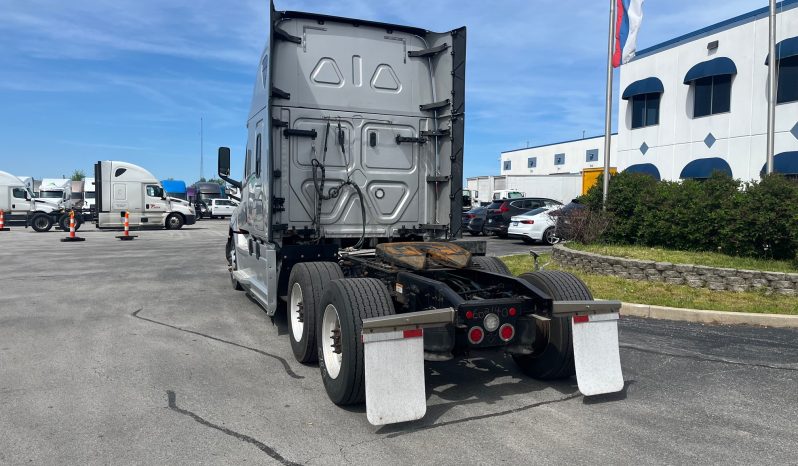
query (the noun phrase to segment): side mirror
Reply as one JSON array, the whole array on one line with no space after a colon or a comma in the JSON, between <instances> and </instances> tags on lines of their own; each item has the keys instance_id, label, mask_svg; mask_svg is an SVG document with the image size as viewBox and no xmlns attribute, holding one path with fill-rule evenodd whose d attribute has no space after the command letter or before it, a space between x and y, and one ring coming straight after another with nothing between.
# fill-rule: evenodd
<instances>
[{"instance_id":1,"label":"side mirror","mask_svg":"<svg viewBox=\"0 0 798 466\"><path fill-rule=\"evenodd\" d=\"M222 178L229 177L230 173L230 149L227 147L219 147L218 152L218 175Z\"/></svg>"},{"instance_id":2,"label":"side mirror","mask_svg":"<svg viewBox=\"0 0 798 466\"><path fill-rule=\"evenodd\" d=\"M219 147L218 152L218 174L220 178L226 181L233 186L241 189L242 183L236 180L230 179L230 149L227 147Z\"/></svg>"}]
</instances>

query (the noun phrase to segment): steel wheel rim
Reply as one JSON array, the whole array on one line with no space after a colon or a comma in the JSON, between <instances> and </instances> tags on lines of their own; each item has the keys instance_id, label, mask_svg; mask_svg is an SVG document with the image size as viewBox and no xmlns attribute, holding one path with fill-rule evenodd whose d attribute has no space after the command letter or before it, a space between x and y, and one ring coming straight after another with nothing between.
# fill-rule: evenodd
<instances>
[{"instance_id":1,"label":"steel wheel rim","mask_svg":"<svg viewBox=\"0 0 798 466\"><path fill-rule=\"evenodd\" d=\"M171 218L170 216L169 222L170 226L175 227L179 224L179 220L177 217L173 216Z\"/></svg>"},{"instance_id":2,"label":"steel wheel rim","mask_svg":"<svg viewBox=\"0 0 798 466\"><path fill-rule=\"evenodd\" d=\"M303 293L299 283L294 283L291 291L290 302L290 315L292 336L295 342L300 342L302 338L304 328L303 315Z\"/></svg>"},{"instance_id":3,"label":"steel wheel rim","mask_svg":"<svg viewBox=\"0 0 798 466\"><path fill-rule=\"evenodd\" d=\"M47 227L47 219L43 217L39 217L35 219L35 226L38 228L43 229Z\"/></svg>"},{"instance_id":4,"label":"steel wheel rim","mask_svg":"<svg viewBox=\"0 0 798 466\"><path fill-rule=\"evenodd\" d=\"M342 364L342 354L335 353L333 347L334 341L333 334L336 330L340 333L341 327L337 310L333 304L328 304L324 311L321 329L321 337L322 351L326 372L331 379L336 379L340 372Z\"/></svg>"}]
</instances>

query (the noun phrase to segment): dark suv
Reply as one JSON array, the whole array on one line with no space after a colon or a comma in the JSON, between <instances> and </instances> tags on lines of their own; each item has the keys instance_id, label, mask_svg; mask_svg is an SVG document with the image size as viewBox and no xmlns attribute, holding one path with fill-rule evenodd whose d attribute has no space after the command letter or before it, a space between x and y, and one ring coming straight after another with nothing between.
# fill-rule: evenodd
<instances>
[{"instance_id":1,"label":"dark suv","mask_svg":"<svg viewBox=\"0 0 798 466\"><path fill-rule=\"evenodd\" d=\"M544 198L519 198L515 199L507 199L496 201L489 205L487 209L487 217L484 229L485 233L491 233L503 238L507 237L507 232L511 217L521 214L533 209L541 207L561 207L562 203L552 199Z\"/></svg>"}]
</instances>

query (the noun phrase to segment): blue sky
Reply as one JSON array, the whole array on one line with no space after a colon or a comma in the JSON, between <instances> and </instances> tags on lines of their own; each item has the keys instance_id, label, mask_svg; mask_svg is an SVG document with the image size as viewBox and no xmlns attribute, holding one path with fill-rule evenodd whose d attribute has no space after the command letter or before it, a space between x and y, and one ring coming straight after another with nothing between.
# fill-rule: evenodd
<instances>
[{"instance_id":1,"label":"blue sky","mask_svg":"<svg viewBox=\"0 0 798 466\"><path fill-rule=\"evenodd\" d=\"M200 117L204 120L205 177L215 176L216 146L231 146L236 167L241 163L246 138L245 123L258 58L265 40L269 0L70 0L0 0L0 143L0 170L37 178L68 176L75 168L90 172L95 161L102 159L126 160L146 167L162 180L169 177L194 182L200 175ZM277 1L277 9L301 10L412 25L440 31L464 25L468 27L467 103L465 176L498 174L500 151L532 145L602 133L608 2L579 0L476 1L462 0L401 0ZM766 5L765 0L647 0L638 45L640 49Z\"/></svg>"}]
</instances>

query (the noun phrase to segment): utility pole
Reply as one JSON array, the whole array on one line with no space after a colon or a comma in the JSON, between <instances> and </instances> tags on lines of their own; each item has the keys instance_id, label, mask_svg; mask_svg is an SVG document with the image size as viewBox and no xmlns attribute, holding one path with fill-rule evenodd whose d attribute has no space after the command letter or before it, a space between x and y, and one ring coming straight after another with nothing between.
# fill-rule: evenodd
<instances>
[{"instance_id":1,"label":"utility pole","mask_svg":"<svg viewBox=\"0 0 798 466\"><path fill-rule=\"evenodd\" d=\"M605 209L608 195L610 162L611 139L612 109L613 73L613 65L612 60L615 44L616 4L617 0L610 0L610 17L607 62L606 87L605 120L604 162L602 205Z\"/></svg>"},{"instance_id":2,"label":"utility pole","mask_svg":"<svg viewBox=\"0 0 798 466\"><path fill-rule=\"evenodd\" d=\"M204 162L203 139L203 118L201 117L200 121L201 125L200 130L200 179L201 181L204 175Z\"/></svg>"},{"instance_id":3,"label":"utility pole","mask_svg":"<svg viewBox=\"0 0 798 466\"><path fill-rule=\"evenodd\" d=\"M778 62L776 54L776 0L770 0L769 22L768 89L767 143L766 152L767 156L766 169L766 174L773 174L774 164L774 147L775 111L777 95L777 70Z\"/></svg>"}]
</instances>

